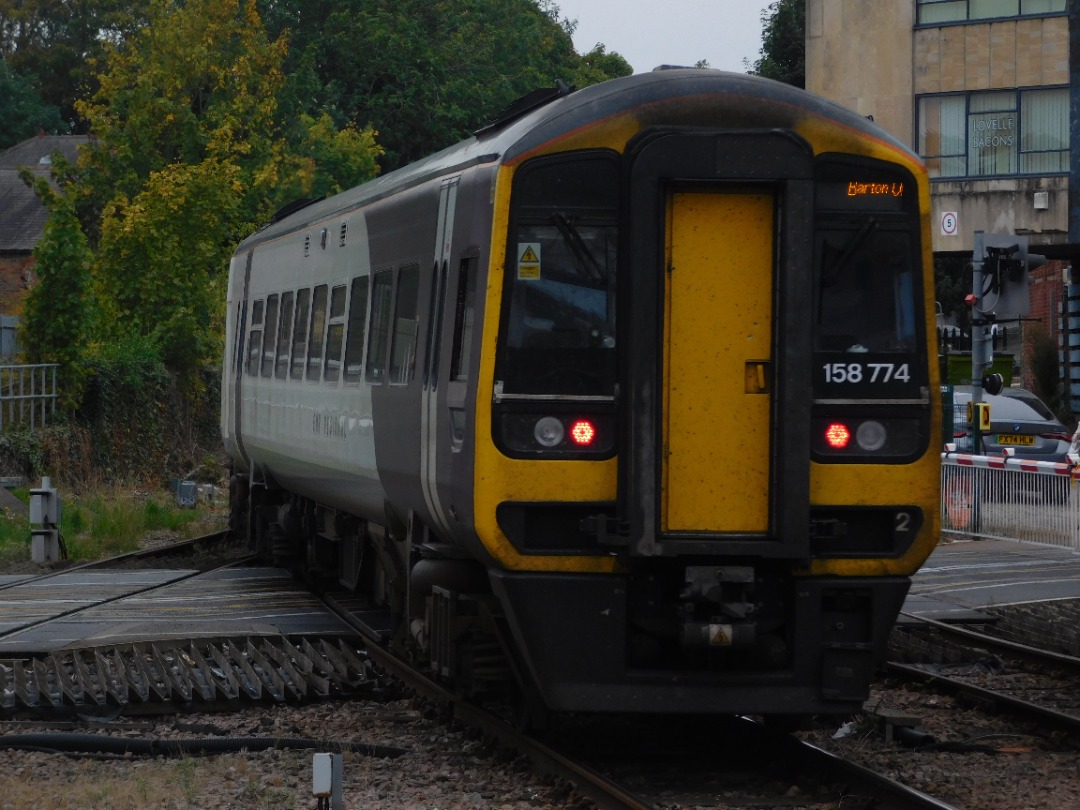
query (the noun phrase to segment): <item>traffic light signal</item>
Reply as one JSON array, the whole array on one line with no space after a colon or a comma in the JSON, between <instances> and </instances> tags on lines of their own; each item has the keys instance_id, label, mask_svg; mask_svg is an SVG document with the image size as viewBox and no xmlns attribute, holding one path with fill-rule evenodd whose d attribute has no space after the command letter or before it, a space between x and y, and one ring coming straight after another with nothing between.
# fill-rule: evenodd
<instances>
[{"instance_id":1,"label":"traffic light signal","mask_svg":"<svg viewBox=\"0 0 1080 810\"><path fill-rule=\"evenodd\" d=\"M1040 254L1030 253L1027 248L1027 239L1005 247L986 247L988 263L991 271L991 292L997 292L1008 284L1020 284L1026 282L1028 273L1046 264L1046 257Z\"/></svg>"}]
</instances>

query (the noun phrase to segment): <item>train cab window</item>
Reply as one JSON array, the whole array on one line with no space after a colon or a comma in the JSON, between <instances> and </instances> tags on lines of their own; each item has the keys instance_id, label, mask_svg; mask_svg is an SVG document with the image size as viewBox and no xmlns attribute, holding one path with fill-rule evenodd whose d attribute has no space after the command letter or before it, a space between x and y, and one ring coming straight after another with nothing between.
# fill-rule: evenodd
<instances>
[{"instance_id":1,"label":"train cab window","mask_svg":"<svg viewBox=\"0 0 1080 810\"><path fill-rule=\"evenodd\" d=\"M345 368L344 377L347 382L355 382L361 380L368 297L368 286L369 280L367 276L361 276L353 279L351 283L348 324L345 353Z\"/></svg>"},{"instance_id":2,"label":"train cab window","mask_svg":"<svg viewBox=\"0 0 1080 810\"><path fill-rule=\"evenodd\" d=\"M326 343L326 353L323 380L329 382L335 382L340 379L341 371L341 363L345 325L347 286L339 285L333 288L331 292L329 318Z\"/></svg>"},{"instance_id":3,"label":"train cab window","mask_svg":"<svg viewBox=\"0 0 1080 810\"><path fill-rule=\"evenodd\" d=\"M917 189L913 179L896 166L826 161L819 167L816 188L815 252L817 286L815 300L815 347L817 351L853 354L909 354L917 351L917 314L922 293L919 282L920 260L918 241Z\"/></svg>"},{"instance_id":4,"label":"train cab window","mask_svg":"<svg viewBox=\"0 0 1080 810\"><path fill-rule=\"evenodd\" d=\"M477 257L462 258L459 268L457 283L457 295L455 309L455 320L454 337L451 367L451 380L466 380L469 372L473 330L475 317L475 305Z\"/></svg>"},{"instance_id":5,"label":"train cab window","mask_svg":"<svg viewBox=\"0 0 1080 810\"><path fill-rule=\"evenodd\" d=\"M392 305L392 291L393 275L391 270L383 270L375 274L373 283L367 362L366 381L377 384L382 382L386 365L386 350L389 340L389 328Z\"/></svg>"},{"instance_id":6,"label":"train cab window","mask_svg":"<svg viewBox=\"0 0 1080 810\"><path fill-rule=\"evenodd\" d=\"M291 366L290 377L297 380L303 379L306 355L311 290L306 288L299 291L296 295L296 302L291 354Z\"/></svg>"},{"instance_id":7,"label":"train cab window","mask_svg":"<svg viewBox=\"0 0 1080 810\"><path fill-rule=\"evenodd\" d=\"M390 383L396 385L406 385L412 381L415 370L415 360L418 332L418 315L417 311L419 282L419 265L411 264L399 268L394 308L394 323L391 346L390 373Z\"/></svg>"},{"instance_id":8,"label":"train cab window","mask_svg":"<svg viewBox=\"0 0 1080 810\"><path fill-rule=\"evenodd\" d=\"M265 302L260 299L252 303L251 325L248 337L248 350L246 366L246 373L250 376L257 376L261 357L262 335Z\"/></svg>"},{"instance_id":9,"label":"train cab window","mask_svg":"<svg viewBox=\"0 0 1080 810\"><path fill-rule=\"evenodd\" d=\"M265 377L273 376L276 357L276 348L279 302L279 296L275 294L267 297L265 327L263 334L263 344L260 376Z\"/></svg>"},{"instance_id":10,"label":"train cab window","mask_svg":"<svg viewBox=\"0 0 1080 810\"><path fill-rule=\"evenodd\" d=\"M505 297L497 375L507 393L582 395L613 395L615 379L615 292L619 190L619 165L614 155L602 152L538 159L523 165L514 181Z\"/></svg>"},{"instance_id":11,"label":"train cab window","mask_svg":"<svg viewBox=\"0 0 1080 810\"><path fill-rule=\"evenodd\" d=\"M311 381L319 381L323 357L326 321L327 307L327 285L320 285L314 288L312 300L310 326L308 336L308 350L306 380Z\"/></svg>"},{"instance_id":12,"label":"train cab window","mask_svg":"<svg viewBox=\"0 0 1080 810\"><path fill-rule=\"evenodd\" d=\"M275 374L277 378L283 379L287 377L289 367L291 339L292 335L294 312L294 293L290 291L283 294L281 298L280 323L278 334Z\"/></svg>"}]
</instances>

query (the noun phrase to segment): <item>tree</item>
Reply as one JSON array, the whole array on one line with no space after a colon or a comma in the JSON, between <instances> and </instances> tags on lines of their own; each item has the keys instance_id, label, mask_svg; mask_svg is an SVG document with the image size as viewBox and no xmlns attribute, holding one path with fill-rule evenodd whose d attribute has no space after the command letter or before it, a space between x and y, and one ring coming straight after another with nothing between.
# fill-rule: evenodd
<instances>
[{"instance_id":1,"label":"tree","mask_svg":"<svg viewBox=\"0 0 1080 810\"><path fill-rule=\"evenodd\" d=\"M603 43L597 43L590 52L581 56L579 67L574 72L571 77L571 85L578 87L583 87L598 83L609 79L631 75L633 70L629 63L619 54L614 52L608 53Z\"/></svg>"},{"instance_id":2,"label":"tree","mask_svg":"<svg viewBox=\"0 0 1080 810\"><path fill-rule=\"evenodd\" d=\"M385 155L381 162L384 170L401 167L466 137L514 100L539 87L554 86L558 79L580 86L631 72L624 59L599 47L584 58L575 52L570 34L574 24L559 20L558 6L543 0L430 0L260 0L264 18L273 36L287 32L290 42L283 102L289 118L328 113L339 127L347 122L376 130Z\"/></svg>"},{"instance_id":3,"label":"tree","mask_svg":"<svg viewBox=\"0 0 1080 810\"><path fill-rule=\"evenodd\" d=\"M43 131L52 134L63 134L67 129L56 107L45 103L27 80L15 74L4 61L0 60L0 151Z\"/></svg>"},{"instance_id":4,"label":"tree","mask_svg":"<svg viewBox=\"0 0 1080 810\"><path fill-rule=\"evenodd\" d=\"M805 88L805 0L775 0L762 13L763 36L760 56L749 73L773 79L801 88Z\"/></svg>"},{"instance_id":5,"label":"tree","mask_svg":"<svg viewBox=\"0 0 1080 810\"><path fill-rule=\"evenodd\" d=\"M25 301L20 321L20 341L29 363L55 362L59 365L58 380L63 406L72 407L79 401L85 379L84 357L94 318L94 311L88 297L93 257L70 201L50 185L47 179L25 168L20 170L20 178L32 188L50 211L44 231L34 250L38 280Z\"/></svg>"},{"instance_id":6,"label":"tree","mask_svg":"<svg viewBox=\"0 0 1080 810\"><path fill-rule=\"evenodd\" d=\"M118 42L145 22L145 0L80 0L76 2L58 2L54 0L0 0L0 59L32 86L45 105L58 109L62 120L70 125L77 122L74 107L75 100L94 91L94 63L102 55L105 42Z\"/></svg>"},{"instance_id":7,"label":"tree","mask_svg":"<svg viewBox=\"0 0 1080 810\"><path fill-rule=\"evenodd\" d=\"M295 146L287 142L276 99L283 84L284 38L268 39L252 0L189 0L180 8L169 0L152 0L148 24L122 42L108 46L96 93L75 105L96 137L64 184L65 202L84 222L83 232L94 255L92 290L102 312L95 337L101 341L150 340L168 366L190 381L200 361L218 356L222 331L225 271L234 245L289 199L374 177L378 153L371 131L339 130L325 117L300 119L294 123Z\"/></svg>"}]
</instances>

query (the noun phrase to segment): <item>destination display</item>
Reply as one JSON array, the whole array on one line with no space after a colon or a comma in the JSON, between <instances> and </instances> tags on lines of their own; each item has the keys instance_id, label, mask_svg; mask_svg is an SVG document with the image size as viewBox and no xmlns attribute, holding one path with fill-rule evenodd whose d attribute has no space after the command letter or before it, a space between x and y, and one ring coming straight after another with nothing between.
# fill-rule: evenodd
<instances>
[{"instance_id":1,"label":"destination display","mask_svg":"<svg viewBox=\"0 0 1080 810\"><path fill-rule=\"evenodd\" d=\"M816 202L818 210L903 211L913 210L917 202L917 187L913 179L902 175L871 170L861 171L856 167L846 166L842 167L829 167L820 173L816 187Z\"/></svg>"}]
</instances>

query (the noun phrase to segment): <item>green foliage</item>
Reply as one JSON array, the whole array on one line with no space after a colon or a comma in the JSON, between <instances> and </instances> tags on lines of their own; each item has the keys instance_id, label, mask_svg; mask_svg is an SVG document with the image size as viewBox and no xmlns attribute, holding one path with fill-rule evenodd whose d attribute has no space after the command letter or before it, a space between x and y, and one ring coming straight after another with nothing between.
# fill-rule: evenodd
<instances>
[{"instance_id":1,"label":"green foliage","mask_svg":"<svg viewBox=\"0 0 1080 810\"><path fill-rule=\"evenodd\" d=\"M574 24L559 20L559 8L552 3L527 0L262 0L259 5L270 33L289 33L290 49L284 66L287 77L281 100L290 120L304 114L317 117L325 111L339 125L348 122L375 130L386 153L380 162L384 170L400 167L465 138L516 99L537 88L554 86L558 79L580 86L630 73L625 59L598 46L584 58L575 53L570 35Z\"/></svg>"},{"instance_id":2,"label":"green foliage","mask_svg":"<svg viewBox=\"0 0 1080 810\"><path fill-rule=\"evenodd\" d=\"M222 333L224 309L224 268L239 235L242 186L237 165L208 159L198 164L175 163L151 174L141 191L130 200L117 197L105 210L98 256L97 292L105 310L100 338L106 342L147 337L167 366L187 377L198 364L221 348L212 338Z\"/></svg>"},{"instance_id":3,"label":"green foliage","mask_svg":"<svg viewBox=\"0 0 1080 810\"><path fill-rule=\"evenodd\" d=\"M296 199L302 196L319 197L335 194L373 178L379 171L377 159L383 152L382 147L376 144L374 132L370 128L360 131L351 122L339 130L328 113L324 112L317 118L304 114L300 114L299 121L303 134L297 149L298 155L311 163L307 174L315 178L309 187L296 189L291 196Z\"/></svg>"},{"instance_id":4,"label":"green foliage","mask_svg":"<svg viewBox=\"0 0 1080 810\"><path fill-rule=\"evenodd\" d=\"M291 144L275 101L283 83L284 38L268 39L251 0L192 0L180 6L168 0L147 0L147 24L137 26L124 40L104 46L97 91L75 105L96 136L92 146L82 151L77 167L59 166L56 189L39 178L38 193L50 208L51 219L37 259L41 284L31 296L26 344L42 357L63 364L66 406L77 403L84 381L82 356L88 344L144 339L167 368L179 374L182 389L198 393L200 366L220 355L223 332L226 270L233 247L284 203L297 196L328 193L374 177L379 150L370 129L336 128L329 115L301 116L291 123Z\"/></svg>"},{"instance_id":5,"label":"green foliage","mask_svg":"<svg viewBox=\"0 0 1080 810\"><path fill-rule=\"evenodd\" d=\"M93 63L102 51L103 43L121 41L126 34L145 21L144 0L80 0L76 2L57 2L53 0L0 0L0 60L25 79L47 107L57 109L62 122L75 122L74 102L95 85Z\"/></svg>"},{"instance_id":6,"label":"green foliage","mask_svg":"<svg viewBox=\"0 0 1080 810\"><path fill-rule=\"evenodd\" d=\"M774 0L762 13L763 35L760 56L749 73L773 79L801 88L805 88L805 0Z\"/></svg>"},{"instance_id":7,"label":"green foliage","mask_svg":"<svg viewBox=\"0 0 1080 810\"><path fill-rule=\"evenodd\" d=\"M183 509L166 501L164 495L155 498L114 493L108 496L94 495L87 498L74 500L70 508L65 507L62 513L62 530L70 559L90 559L137 550L140 541L152 532L164 531L184 534L187 527L203 516L194 509Z\"/></svg>"},{"instance_id":8,"label":"green foliage","mask_svg":"<svg viewBox=\"0 0 1080 810\"><path fill-rule=\"evenodd\" d=\"M166 532L180 540L200 534L199 527L208 514L202 509L182 509L162 493L154 495L134 495L113 489L81 498L69 492L61 492L62 505L60 530L69 558L75 560L91 560L137 550L141 541L153 532ZM26 515L7 512L0 516L0 562L28 561L30 555L30 525Z\"/></svg>"},{"instance_id":9,"label":"green foliage","mask_svg":"<svg viewBox=\"0 0 1080 810\"><path fill-rule=\"evenodd\" d=\"M101 487L105 482L156 487L171 478L186 478L199 471L201 480L217 481L221 475L218 411L221 370L208 365L195 370L196 387L182 390L179 376L169 371L149 337L131 337L117 342L92 346L85 357L86 381L82 402L68 420L35 430L9 429L0 434L0 470L6 475L20 475L32 481L46 474L81 492Z\"/></svg>"},{"instance_id":10,"label":"green foliage","mask_svg":"<svg viewBox=\"0 0 1080 810\"><path fill-rule=\"evenodd\" d=\"M84 350L94 317L94 307L88 299L92 262L92 254L69 199L53 190L45 179L20 169L20 177L35 190L50 212L42 237L35 247L36 271L39 279L26 298L20 323L20 340L29 363L55 362L60 366L58 383L61 394L61 406L69 410L79 401L85 380Z\"/></svg>"},{"instance_id":11,"label":"green foliage","mask_svg":"<svg viewBox=\"0 0 1080 810\"><path fill-rule=\"evenodd\" d=\"M590 52L582 56L579 67L572 74L570 84L577 87L586 87L613 78L628 76L633 73L633 69L623 56L617 53L608 53L604 45L599 42Z\"/></svg>"},{"instance_id":12,"label":"green foliage","mask_svg":"<svg viewBox=\"0 0 1080 810\"><path fill-rule=\"evenodd\" d=\"M5 61L0 60L0 151L42 132L53 134L61 134L68 131L57 107L44 102L29 80L14 73Z\"/></svg>"}]
</instances>

